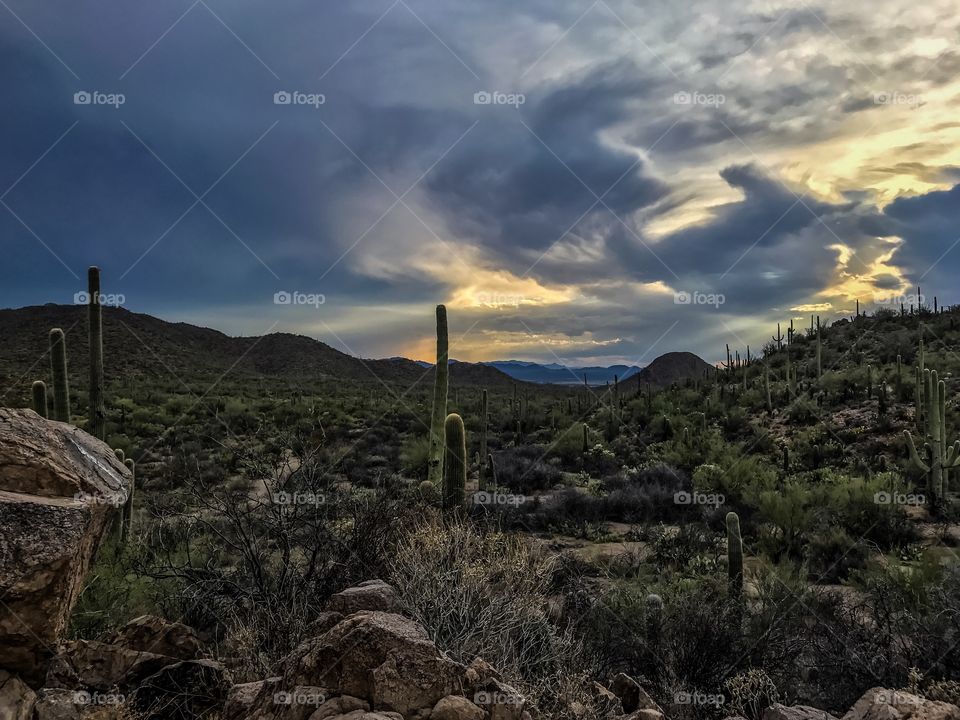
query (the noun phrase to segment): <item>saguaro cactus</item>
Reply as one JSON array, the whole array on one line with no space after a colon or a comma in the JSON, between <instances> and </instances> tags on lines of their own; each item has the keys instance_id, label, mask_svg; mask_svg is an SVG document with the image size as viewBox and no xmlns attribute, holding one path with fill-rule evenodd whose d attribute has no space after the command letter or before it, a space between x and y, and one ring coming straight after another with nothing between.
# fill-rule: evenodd
<instances>
[{"instance_id":1,"label":"saguaro cactus","mask_svg":"<svg viewBox=\"0 0 960 720\"><path fill-rule=\"evenodd\" d=\"M820 320L820 316L817 316L816 323L817 332L816 337L816 357L817 379L819 380L822 376L822 345L821 336L822 334Z\"/></svg>"},{"instance_id":2,"label":"saguaro cactus","mask_svg":"<svg viewBox=\"0 0 960 720\"><path fill-rule=\"evenodd\" d=\"M926 437L925 447L929 458L929 463L920 458L911 433L905 429L904 435L913 465L927 475L927 488L935 506L939 505L945 496L946 487L945 476L950 469L960 467L960 440L949 446L946 439L945 416L945 383L939 379L937 371L923 370Z\"/></svg>"},{"instance_id":3,"label":"saguaro cactus","mask_svg":"<svg viewBox=\"0 0 960 720\"><path fill-rule=\"evenodd\" d=\"M488 409L488 394L486 389L481 390L481 403L480 424L481 428L478 470L479 476L479 485L480 489L486 489L485 483L487 475L486 463L488 454L487 449Z\"/></svg>"},{"instance_id":4,"label":"saguaro cactus","mask_svg":"<svg viewBox=\"0 0 960 720\"><path fill-rule=\"evenodd\" d=\"M742 597L744 579L743 566L743 552L739 518L737 514L731 511L726 516L729 592L730 598L738 598Z\"/></svg>"},{"instance_id":5,"label":"saguaro cactus","mask_svg":"<svg viewBox=\"0 0 960 720\"><path fill-rule=\"evenodd\" d=\"M450 413L445 420L445 450L443 466L443 477L442 500L444 509L460 509L464 507L467 470L466 455L466 441L464 424L462 419L457 413Z\"/></svg>"},{"instance_id":6,"label":"saguaro cactus","mask_svg":"<svg viewBox=\"0 0 960 720\"><path fill-rule=\"evenodd\" d=\"M646 609L645 628L646 640L649 647L655 648L659 645L662 633L662 629L664 610L664 603L660 595L654 594L649 594L645 600Z\"/></svg>"},{"instance_id":7,"label":"saguaro cactus","mask_svg":"<svg viewBox=\"0 0 960 720\"><path fill-rule=\"evenodd\" d=\"M437 346L433 402L430 432L430 443L428 463L428 480L439 487L443 477L444 448L445 444L444 433L448 393L448 335L446 307L439 304L436 308Z\"/></svg>"},{"instance_id":8,"label":"saguaro cactus","mask_svg":"<svg viewBox=\"0 0 960 720\"><path fill-rule=\"evenodd\" d=\"M131 473L131 480L129 492L123 513L122 522L121 539L126 540L130 537L133 525L133 519L134 496L136 480L136 468L134 460L130 458L126 458L123 462L129 469Z\"/></svg>"},{"instance_id":9,"label":"saguaro cactus","mask_svg":"<svg viewBox=\"0 0 960 720\"><path fill-rule=\"evenodd\" d=\"M46 385L43 381L35 381L32 385L32 402L34 411L43 418L48 418L48 409Z\"/></svg>"},{"instance_id":10,"label":"saguaro cactus","mask_svg":"<svg viewBox=\"0 0 960 720\"><path fill-rule=\"evenodd\" d=\"M104 376L102 330L102 307L100 301L100 271L98 267L93 266L88 269L88 322L89 344L89 415L88 426L90 433L101 440L105 440L105 431L106 415L103 391Z\"/></svg>"},{"instance_id":11,"label":"saguaro cactus","mask_svg":"<svg viewBox=\"0 0 960 720\"><path fill-rule=\"evenodd\" d=\"M49 337L51 357L51 367L53 380L54 408L54 419L63 422L70 422L70 405L67 369L67 360L65 336L61 328L55 328L50 331Z\"/></svg>"}]
</instances>

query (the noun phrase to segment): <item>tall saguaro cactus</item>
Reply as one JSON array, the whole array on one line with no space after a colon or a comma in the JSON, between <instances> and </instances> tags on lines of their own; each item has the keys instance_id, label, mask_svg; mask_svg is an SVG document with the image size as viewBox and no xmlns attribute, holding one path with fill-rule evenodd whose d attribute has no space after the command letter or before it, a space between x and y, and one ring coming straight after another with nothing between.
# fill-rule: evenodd
<instances>
[{"instance_id":1,"label":"tall saguaro cactus","mask_svg":"<svg viewBox=\"0 0 960 720\"><path fill-rule=\"evenodd\" d=\"M480 459L478 471L479 475L479 485L481 490L486 489L485 485L487 474L486 470L487 458L488 402L488 394L486 389L482 389L481 394L481 416L480 423L481 427L479 455Z\"/></svg>"},{"instance_id":2,"label":"tall saguaro cactus","mask_svg":"<svg viewBox=\"0 0 960 720\"><path fill-rule=\"evenodd\" d=\"M54 408L54 419L63 422L70 422L70 406L67 370L67 360L65 334L61 328L55 328L50 331L49 337L51 357L51 367L53 380Z\"/></svg>"},{"instance_id":3,"label":"tall saguaro cactus","mask_svg":"<svg viewBox=\"0 0 960 720\"><path fill-rule=\"evenodd\" d=\"M816 324L816 363L817 379L819 380L822 376L822 342L821 337L822 333L820 321L820 317L817 315Z\"/></svg>"},{"instance_id":4,"label":"tall saguaro cactus","mask_svg":"<svg viewBox=\"0 0 960 720\"><path fill-rule=\"evenodd\" d=\"M121 536L124 541L128 540L132 532L133 522L134 497L136 481L136 468L134 460L126 457L123 461L131 473L131 481L128 495L123 512L122 517Z\"/></svg>"},{"instance_id":5,"label":"tall saguaro cactus","mask_svg":"<svg viewBox=\"0 0 960 720\"><path fill-rule=\"evenodd\" d=\"M730 598L738 598L742 597L744 579L743 566L743 555L742 540L738 515L731 511L726 516L729 592Z\"/></svg>"},{"instance_id":6,"label":"tall saguaro cactus","mask_svg":"<svg viewBox=\"0 0 960 720\"><path fill-rule=\"evenodd\" d=\"M925 446L930 462L925 462L919 455L912 436L908 430L903 431L913 465L927 475L927 487L936 507L941 503L947 490L945 477L949 470L960 466L960 440L948 445L946 437L945 418L945 383L939 379L937 371L928 369L923 371L926 441Z\"/></svg>"},{"instance_id":7,"label":"tall saguaro cactus","mask_svg":"<svg viewBox=\"0 0 960 720\"><path fill-rule=\"evenodd\" d=\"M465 504L465 495L467 468L466 457L466 441L464 424L461 416L455 413L450 413L445 420L445 450L443 468L442 503L445 510L462 509Z\"/></svg>"},{"instance_id":8,"label":"tall saguaro cactus","mask_svg":"<svg viewBox=\"0 0 960 720\"><path fill-rule=\"evenodd\" d=\"M446 307L439 304L436 308L437 342L437 356L435 370L435 378L430 433L430 443L428 465L428 481L439 487L444 476L443 471L445 438L444 434L445 420L447 413L448 385L448 333Z\"/></svg>"},{"instance_id":9,"label":"tall saguaro cactus","mask_svg":"<svg viewBox=\"0 0 960 720\"><path fill-rule=\"evenodd\" d=\"M32 402L34 411L43 418L48 418L48 408L46 384L42 381L35 381L32 385Z\"/></svg>"},{"instance_id":10,"label":"tall saguaro cactus","mask_svg":"<svg viewBox=\"0 0 960 720\"><path fill-rule=\"evenodd\" d=\"M89 415L88 426L92 435L102 440L105 440L105 431L106 415L103 390L104 378L102 328L102 307L100 301L100 269L93 265L88 271L88 322L89 344Z\"/></svg>"}]
</instances>

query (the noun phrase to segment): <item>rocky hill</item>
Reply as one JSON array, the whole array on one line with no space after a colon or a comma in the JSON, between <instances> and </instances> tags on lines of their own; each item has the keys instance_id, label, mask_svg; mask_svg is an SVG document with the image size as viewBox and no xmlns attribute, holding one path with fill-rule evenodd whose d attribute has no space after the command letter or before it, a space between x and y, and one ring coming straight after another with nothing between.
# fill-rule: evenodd
<instances>
[{"instance_id":1,"label":"rocky hill","mask_svg":"<svg viewBox=\"0 0 960 720\"><path fill-rule=\"evenodd\" d=\"M286 333L275 333L260 337L231 337L219 331L183 323L171 323L152 316L106 306L103 310L104 345L108 360L105 367L107 384L118 378L141 375L158 377L207 378L215 379L225 374L274 377L294 381L301 379L330 379L378 384L384 382L407 387L416 384L430 385L434 379L431 368L407 359L371 360L348 355L312 338ZM87 376L87 339L85 306L49 305L0 311L0 380L6 388L16 385L29 388L29 382L48 371L47 349L49 328L60 327L66 333L71 372L79 382ZM515 381L495 368L472 364L456 363L451 366L451 380L454 384L496 386L507 386Z\"/></svg>"},{"instance_id":2,"label":"rocky hill","mask_svg":"<svg viewBox=\"0 0 960 720\"><path fill-rule=\"evenodd\" d=\"M671 352L660 356L639 372L639 382L656 386L665 386L687 379L702 379L706 373L713 373L715 368L698 356L689 352Z\"/></svg>"}]
</instances>

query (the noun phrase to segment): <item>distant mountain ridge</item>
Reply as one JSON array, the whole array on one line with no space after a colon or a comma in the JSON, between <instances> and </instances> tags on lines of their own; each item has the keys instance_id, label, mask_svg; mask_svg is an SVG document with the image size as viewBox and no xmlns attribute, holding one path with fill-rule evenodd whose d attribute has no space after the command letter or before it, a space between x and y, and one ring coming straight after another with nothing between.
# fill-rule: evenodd
<instances>
[{"instance_id":1,"label":"distant mountain ridge","mask_svg":"<svg viewBox=\"0 0 960 720\"><path fill-rule=\"evenodd\" d=\"M713 367L696 355L688 352L671 352L657 358L646 367L624 365L575 367L553 363L545 365L533 362L512 360L484 362L480 364L495 368L517 380L541 384L574 385L586 384L592 386L628 380L639 375L640 382L661 386L690 378L702 378L705 372L713 371Z\"/></svg>"}]
</instances>

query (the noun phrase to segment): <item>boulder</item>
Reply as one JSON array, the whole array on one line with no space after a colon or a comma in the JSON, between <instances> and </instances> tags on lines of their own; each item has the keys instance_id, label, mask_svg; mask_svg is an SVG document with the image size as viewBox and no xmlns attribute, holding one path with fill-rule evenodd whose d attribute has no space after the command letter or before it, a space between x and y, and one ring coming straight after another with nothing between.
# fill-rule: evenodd
<instances>
[{"instance_id":1,"label":"boulder","mask_svg":"<svg viewBox=\"0 0 960 720\"><path fill-rule=\"evenodd\" d=\"M0 670L0 720L32 720L36 701L36 693L20 679L7 672Z\"/></svg>"},{"instance_id":2,"label":"boulder","mask_svg":"<svg viewBox=\"0 0 960 720\"><path fill-rule=\"evenodd\" d=\"M876 687L867 691L843 717L843 720L960 720L960 708L948 703L928 700L904 691L893 690Z\"/></svg>"},{"instance_id":3,"label":"boulder","mask_svg":"<svg viewBox=\"0 0 960 720\"><path fill-rule=\"evenodd\" d=\"M339 612L326 611L318 614L306 627L303 636L307 638L311 638L318 637L334 627L344 618L343 614Z\"/></svg>"},{"instance_id":4,"label":"boulder","mask_svg":"<svg viewBox=\"0 0 960 720\"><path fill-rule=\"evenodd\" d=\"M497 679L490 678L474 696L473 700L475 704L479 706L489 713L489 720L521 720L526 704L525 698L513 687Z\"/></svg>"},{"instance_id":5,"label":"boulder","mask_svg":"<svg viewBox=\"0 0 960 720\"><path fill-rule=\"evenodd\" d=\"M39 691L35 708L35 720L82 720L82 712L84 705L81 701L84 697L76 691L62 688L47 688Z\"/></svg>"},{"instance_id":6,"label":"boulder","mask_svg":"<svg viewBox=\"0 0 960 720\"><path fill-rule=\"evenodd\" d=\"M182 623L169 621L156 616L145 615L134 619L129 622L107 639L108 643L133 651L165 656L179 660L196 660L205 654L201 643L193 629Z\"/></svg>"},{"instance_id":7,"label":"boulder","mask_svg":"<svg viewBox=\"0 0 960 720\"><path fill-rule=\"evenodd\" d=\"M763 720L837 720L834 716L827 712L819 709L804 705L786 706L779 703L776 703L766 708L763 715Z\"/></svg>"},{"instance_id":8,"label":"boulder","mask_svg":"<svg viewBox=\"0 0 960 720\"><path fill-rule=\"evenodd\" d=\"M450 695L443 698L434 706L430 716L430 720L484 720L485 714L483 710L463 696Z\"/></svg>"},{"instance_id":9,"label":"boulder","mask_svg":"<svg viewBox=\"0 0 960 720\"><path fill-rule=\"evenodd\" d=\"M152 653L139 652L115 645L95 641L80 640L67 642L60 653L52 660L47 674L46 687L107 692L113 688L128 689L167 666L176 663L176 659Z\"/></svg>"},{"instance_id":10,"label":"boulder","mask_svg":"<svg viewBox=\"0 0 960 720\"><path fill-rule=\"evenodd\" d=\"M360 611L372 611L393 612L397 609L396 593L392 586L379 579L375 579L361 583L331 596L326 607L330 611L347 615Z\"/></svg>"},{"instance_id":11,"label":"boulder","mask_svg":"<svg viewBox=\"0 0 960 720\"><path fill-rule=\"evenodd\" d=\"M283 661L283 689L312 685L330 688L330 695L348 695L367 701L375 711L398 712L405 716L417 710L433 707L444 696L461 693L466 668L450 659L438 650L421 626L412 620L390 613L360 611L346 618L322 636L305 642Z\"/></svg>"},{"instance_id":12,"label":"boulder","mask_svg":"<svg viewBox=\"0 0 960 720\"><path fill-rule=\"evenodd\" d=\"M309 716L309 720L325 720L332 717L344 715L359 711L366 712L370 710L370 706L368 702L359 698L345 695L328 700L319 707Z\"/></svg>"},{"instance_id":13,"label":"boulder","mask_svg":"<svg viewBox=\"0 0 960 720\"><path fill-rule=\"evenodd\" d=\"M263 698L273 695L275 689L279 687L281 681L281 677L273 677L265 680L234 685L228 692L222 715L223 720L242 720L251 715L257 705Z\"/></svg>"},{"instance_id":14,"label":"boulder","mask_svg":"<svg viewBox=\"0 0 960 720\"><path fill-rule=\"evenodd\" d=\"M624 712L629 714L639 710L653 710L662 714L662 709L650 696L639 683L631 677L622 672L615 676L610 684L610 691L620 699Z\"/></svg>"},{"instance_id":15,"label":"boulder","mask_svg":"<svg viewBox=\"0 0 960 720\"><path fill-rule=\"evenodd\" d=\"M44 419L31 410L0 408L0 596L5 600L0 607L0 668L16 674L35 689L42 686L48 664L66 629L69 615L82 587L84 577L116 510L124 504L131 485L130 472L106 444L70 425Z\"/></svg>"},{"instance_id":16,"label":"boulder","mask_svg":"<svg viewBox=\"0 0 960 720\"><path fill-rule=\"evenodd\" d=\"M132 704L144 720L193 720L223 706L232 685L224 667L218 662L202 659L182 661L167 666L140 682L132 693Z\"/></svg>"}]
</instances>

